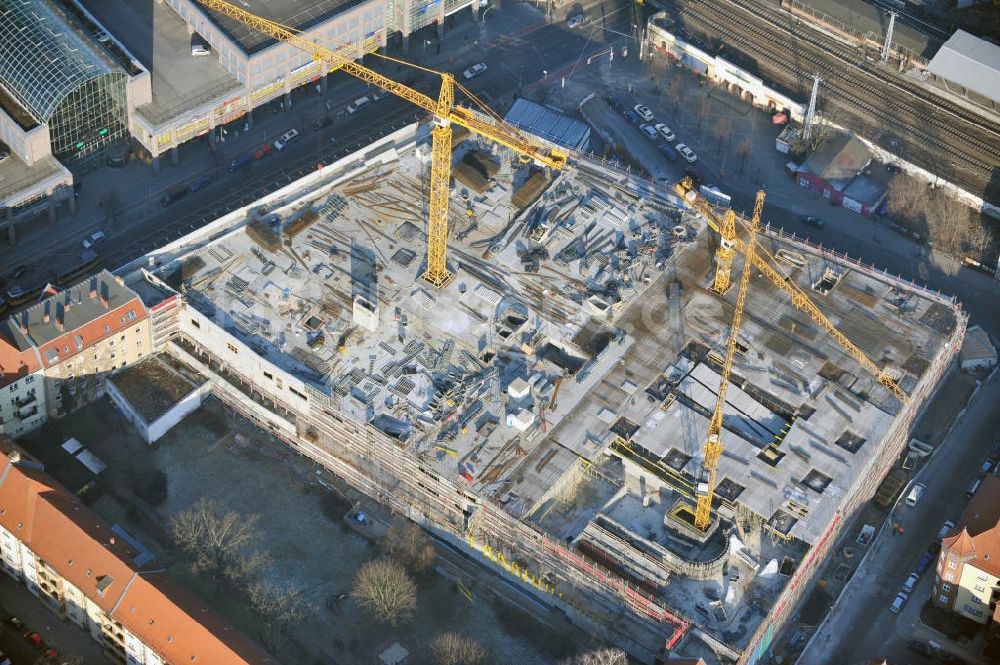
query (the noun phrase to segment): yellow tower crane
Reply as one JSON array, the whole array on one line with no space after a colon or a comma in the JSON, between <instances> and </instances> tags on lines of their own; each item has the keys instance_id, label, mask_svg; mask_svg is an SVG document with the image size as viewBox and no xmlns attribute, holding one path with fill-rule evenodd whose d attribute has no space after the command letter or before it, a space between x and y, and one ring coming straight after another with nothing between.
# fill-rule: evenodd
<instances>
[{"instance_id":1,"label":"yellow tower crane","mask_svg":"<svg viewBox=\"0 0 1000 665\"><path fill-rule=\"evenodd\" d=\"M567 161L567 153L536 144L494 115L490 116L456 104L454 97L455 80L450 73L434 72L441 77L441 86L437 100L338 54L325 46L309 41L290 28L258 16L222 0L197 0L201 5L235 19L259 32L292 45L309 54L330 71L340 69L355 77L381 88L433 114L436 123L432 133L432 158L426 271L423 276L426 281L438 287L443 286L451 276L447 266L448 218L452 147L451 123L457 124L551 168L561 169Z\"/></svg>"},{"instance_id":2,"label":"yellow tower crane","mask_svg":"<svg viewBox=\"0 0 1000 665\"><path fill-rule=\"evenodd\" d=\"M778 263L767 250L758 243L750 263L772 283L789 294L793 305L807 314L814 323L834 339L837 344L901 402L908 402L910 398L885 370L874 362L842 332L836 328L809 297L782 269L773 267ZM712 209L707 200L699 194L690 178L685 178L674 186L675 191L697 212L702 216L713 230L721 234L725 223ZM732 237L735 250L746 252L746 244L735 233Z\"/></svg>"},{"instance_id":3,"label":"yellow tower crane","mask_svg":"<svg viewBox=\"0 0 1000 665\"><path fill-rule=\"evenodd\" d=\"M703 452L703 464L696 488L695 527L704 531L709 526L712 501L716 484L717 465L723 449L721 437L725 402L731 372L738 344L739 334L750 278L753 271L757 233L765 196L764 190L760 190L757 194L748 238L745 245L745 261L730 329L716 402L710 422L706 441ZM734 230L730 240L734 240L736 236Z\"/></svg>"}]
</instances>

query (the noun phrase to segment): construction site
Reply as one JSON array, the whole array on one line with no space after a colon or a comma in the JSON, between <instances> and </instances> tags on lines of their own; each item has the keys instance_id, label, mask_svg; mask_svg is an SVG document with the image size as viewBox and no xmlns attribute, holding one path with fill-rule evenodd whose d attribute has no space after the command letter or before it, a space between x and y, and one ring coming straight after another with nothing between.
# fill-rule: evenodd
<instances>
[{"instance_id":1,"label":"construction site","mask_svg":"<svg viewBox=\"0 0 1000 665\"><path fill-rule=\"evenodd\" d=\"M755 235L755 268L742 280L749 237L745 219L714 211L691 189L682 200L668 184L656 184L580 157L558 172L523 161L517 152L465 133L455 137L446 280L441 288L425 280L430 152L428 125L413 125L234 216L157 251L139 272L144 282L181 295L183 304L154 326L163 350L203 376L222 400L379 502L478 557L645 663L666 652L706 657L711 662L757 662L805 590L830 544L860 504L868 499L907 443L910 424L949 367L960 345L967 318L953 300L761 227ZM728 247L734 285L716 290ZM707 439L718 413L717 448L706 465ZM737 226L735 241L720 243L714 227ZM710 507L708 524L700 524L695 506ZM729 335L742 294L738 336Z\"/></svg>"},{"instance_id":2,"label":"construction site","mask_svg":"<svg viewBox=\"0 0 1000 665\"><path fill-rule=\"evenodd\" d=\"M472 95L445 73L435 100L220 0L210 6L411 102L434 118L404 128L158 250L120 272L174 307L153 314L153 345L201 376L218 398L379 503L425 527L450 546L481 558L500 575L644 663L674 653L718 662L756 663L813 586L816 566L907 445L911 424L952 365L968 319L955 300L774 231L761 218L763 191L750 218L712 207L692 180L656 183L521 133L493 113L456 104L456 94Z\"/></svg>"}]
</instances>

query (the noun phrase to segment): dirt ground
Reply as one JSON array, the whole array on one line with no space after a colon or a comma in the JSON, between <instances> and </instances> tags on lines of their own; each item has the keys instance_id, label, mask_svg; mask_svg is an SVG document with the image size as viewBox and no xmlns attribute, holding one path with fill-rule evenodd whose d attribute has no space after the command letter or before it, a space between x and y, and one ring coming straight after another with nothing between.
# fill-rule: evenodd
<instances>
[{"instance_id":1,"label":"dirt ground","mask_svg":"<svg viewBox=\"0 0 1000 665\"><path fill-rule=\"evenodd\" d=\"M411 651L411 663L430 663L427 644L441 631L465 632L481 642L495 665L549 663L588 647L588 638L557 612L525 612L518 608L532 603L520 596L515 606L497 599L491 590L495 585L470 581L471 602L450 578L433 572L418 582L418 606L413 623L394 629L378 624L357 609L351 598L335 600L337 595L348 592L358 566L379 554L377 547L348 526L342 518L351 503L322 487L340 482L325 472L319 477L313 464L211 399L152 446L146 445L118 415L108 400L103 399L78 411L68 420L50 423L21 442L42 458L50 472L76 491L95 477L58 447L71 433L110 466L84 495L95 511L110 522L123 525L157 556L153 565L163 566L246 632L257 637L261 629L242 597L220 587L210 576L192 574L183 556L175 550L168 533L168 517L204 497L219 501L228 509L259 516L263 547L272 557L265 574L274 583L297 589L306 607L305 618L294 627L291 642L276 654L285 663L349 664L375 662L376 652L397 641ZM157 468L167 476L167 498L154 507L134 494L134 480ZM474 569L476 564L460 561L463 557L439 548L449 558L438 569Z\"/></svg>"}]
</instances>

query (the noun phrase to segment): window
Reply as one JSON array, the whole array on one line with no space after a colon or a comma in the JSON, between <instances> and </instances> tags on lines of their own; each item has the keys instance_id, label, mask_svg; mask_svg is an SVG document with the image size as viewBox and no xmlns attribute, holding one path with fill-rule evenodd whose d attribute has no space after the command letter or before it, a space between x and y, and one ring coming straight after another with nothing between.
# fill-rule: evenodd
<instances>
[{"instance_id":1,"label":"window","mask_svg":"<svg viewBox=\"0 0 1000 665\"><path fill-rule=\"evenodd\" d=\"M948 567L952 569L956 569L957 567L956 563L954 560L950 560L948 563Z\"/></svg>"},{"instance_id":2,"label":"window","mask_svg":"<svg viewBox=\"0 0 1000 665\"><path fill-rule=\"evenodd\" d=\"M25 384L30 384L34 382L35 378L35 376L27 376L25 379Z\"/></svg>"},{"instance_id":3,"label":"window","mask_svg":"<svg viewBox=\"0 0 1000 665\"><path fill-rule=\"evenodd\" d=\"M263 375L268 379L274 380L272 374L266 371L263 371Z\"/></svg>"},{"instance_id":4,"label":"window","mask_svg":"<svg viewBox=\"0 0 1000 665\"><path fill-rule=\"evenodd\" d=\"M142 346L142 339L140 338L141 339L137 339L137 346Z\"/></svg>"},{"instance_id":5,"label":"window","mask_svg":"<svg viewBox=\"0 0 1000 665\"><path fill-rule=\"evenodd\" d=\"M948 598L946 595L942 594L940 595L939 596L939 602L943 603L947 603L948 602Z\"/></svg>"},{"instance_id":6,"label":"window","mask_svg":"<svg viewBox=\"0 0 1000 665\"><path fill-rule=\"evenodd\" d=\"M104 327L104 331L105 333L109 333L110 331L110 326L109 324L105 324Z\"/></svg>"},{"instance_id":7,"label":"window","mask_svg":"<svg viewBox=\"0 0 1000 665\"><path fill-rule=\"evenodd\" d=\"M17 388L18 387L16 383L9 386L9 392L15 392Z\"/></svg>"},{"instance_id":8,"label":"window","mask_svg":"<svg viewBox=\"0 0 1000 665\"><path fill-rule=\"evenodd\" d=\"M200 324L197 320L193 319L190 320L190 321L193 326L200 329Z\"/></svg>"},{"instance_id":9,"label":"window","mask_svg":"<svg viewBox=\"0 0 1000 665\"><path fill-rule=\"evenodd\" d=\"M127 319L131 321L135 319L136 318L136 314L134 310L130 310L127 314Z\"/></svg>"},{"instance_id":10,"label":"window","mask_svg":"<svg viewBox=\"0 0 1000 665\"><path fill-rule=\"evenodd\" d=\"M978 604L982 603L982 600L977 596L971 596L970 598L973 602Z\"/></svg>"},{"instance_id":11,"label":"window","mask_svg":"<svg viewBox=\"0 0 1000 665\"><path fill-rule=\"evenodd\" d=\"M64 353L69 353L69 347L68 345L64 345L63 349Z\"/></svg>"},{"instance_id":12,"label":"window","mask_svg":"<svg viewBox=\"0 0 1000 665\"><path fill-rule=\"evenodd\" d=\"M988 581L989 577L987 574L983 573L979 573L978 575L977 573L977 579L981 581Z\"/></svg>"},{"instance_id":13,"label":"window","mask_svg":"<svg viewBox=\"0 0 1000 665\"><path fill-rule=\"evenodd\" d=\"M947 583L943 583L941 589L944 592L950 592L952 588L952 585Z\"/></svg>"},{"instance_id":14,"label":"window","mask_svg":"<svg viewBox=\"0 0 1000 665\"><path fill-rule=\"evenodd\" d=\"M945 578L945 579L949 581L949 582L954 580L953 574L949 572L950 573L946 573Z\"/></svg>"},{"instance_id":15,"label":"window","mask_svg":"<svg viewBox=\"0 0 1000 665\"><path fill-rule=\"evenodd\" d=\"M121 341L125 341L126 337L123 333L120 338Z\"/></svg>"},{"instance_id":16,"label":"window","mask_svg":"<svg viewBox=\"0 0 1000 665\"><path fill-rule=\"evenodd\" d=\"M238 353L238 349L235 345L231 343L227 343L227 349L231 352L235 354Z\"/></svg>"},{"instance_id":17,"label":"window","mask_svg":"<svg viewBox=\"0 0 1000 665\"><path fill-rule=\"evenodd\" d=\"M975 584L977 585L974 585L975 590L979 592L983 592L987 591L985 585Z\"/></svg>"},{"instance_id":18,"label":"window","mask_svg":"<svg viewBox=\"0 0 1000 665\"><path fill-rule=\"evenodd\" d=\"M110 356L110 357L113 361L116 357L116 355L115 353L111 353Z\"/></svg>"},{"instance_id":19,"label":"window","mask_svg":"<svg viewBox=\"0 0 1000 665\"><path fill-rule=\"evenodd\" d=\"M113 347L115 343L115 340L111 340L110 339L109 346Z\"/></svg>"}]
</instances>

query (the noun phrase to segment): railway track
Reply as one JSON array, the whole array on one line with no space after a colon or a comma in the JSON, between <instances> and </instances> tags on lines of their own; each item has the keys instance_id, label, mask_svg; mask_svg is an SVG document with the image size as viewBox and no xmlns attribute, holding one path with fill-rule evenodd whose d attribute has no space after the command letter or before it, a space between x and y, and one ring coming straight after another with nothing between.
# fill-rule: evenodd
<instances>
[{"instance_id":1,"label":"railway track","mask_svg":"<svg viewBox=\"0 0 1000 665\"><path fill-rule=\"evenodd\" d=\"M827 93L840 99L845 111L866 120L870 128L880 130L888 127L900 136L912 139L907 146L913 159L932 170L941 171L941 156L947 156L957 171L949 177L973 193L987 192L995 167L1000 161L1000 133L986 121L949 103L929 108L925 100L928 91L881 70L871 71L858 61L857 53L807 28L797 30L798 20L789 15L754 4L751 8L738 2L689 0L682 5L681 16L685 23L701 26L697 31L718 38L762 62L774 63L774 72L760 72L793 85L802 84L818 72L825 80ZM789 49L790 38L805 48ZM790 57L778 60L781 53L789 53ZM887 100L887 92L894 91L892 98ZM781 15L768 17L774 11Z\"/></svg>"}]
</instances>

